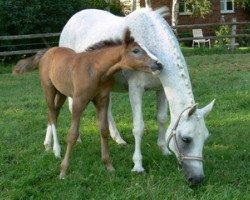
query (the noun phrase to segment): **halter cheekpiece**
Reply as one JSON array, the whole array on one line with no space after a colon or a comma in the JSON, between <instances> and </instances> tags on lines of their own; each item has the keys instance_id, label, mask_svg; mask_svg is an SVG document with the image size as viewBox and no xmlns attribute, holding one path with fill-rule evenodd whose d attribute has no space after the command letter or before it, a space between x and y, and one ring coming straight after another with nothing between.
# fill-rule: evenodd
<instances>
[{"instance_id":1,"label":"halter cheekpiece","mask_svg":"<svg viewBox=\"0 0 250 200\"><path fill-rule=\"evenodd\" d=\"M167 147L170 152L174 153L170 148L169 146L170 144L171 139L173 138L174 143L176 147L177 152L178 156L177 154L178 163L181 164L183 160L193 160L204 161L202 157L194 156L186 156L180 152L180 149L177 142L176 131L177 127L184 112L189 109L193 107L194 106L190 106L190 107L185 108L180 114L175 123L167 140Z\"/></svg>"}]
</instances>

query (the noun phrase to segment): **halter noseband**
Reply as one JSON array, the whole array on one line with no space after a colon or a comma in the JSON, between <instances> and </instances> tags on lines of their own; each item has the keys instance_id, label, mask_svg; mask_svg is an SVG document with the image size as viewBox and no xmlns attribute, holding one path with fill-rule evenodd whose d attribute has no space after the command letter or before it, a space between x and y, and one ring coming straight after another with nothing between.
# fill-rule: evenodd
<instances>
[{"instance_id":1,"label":"halter noseband","mask_svg":"<svg viewBox=\"0 0 250 200\"><path fill-rule=\"evenodd\" d=\"M170 149L169 144L170 146L170 140L173 138L174 143L176 147L177 153L177 158L180 165L181 165L182 161L185 160L193 160L204 161L202 157L192 156L186 156L180 152L180 149L177 142L176 131L178 125L180 121L182 114L187 110L193 107L191 106L186 108L185 108L180 114L176 121L174 126L171 131L171 133L168 138L167 141L167 147L170 152L175 153Z\"/></svg>"}]
</instances>

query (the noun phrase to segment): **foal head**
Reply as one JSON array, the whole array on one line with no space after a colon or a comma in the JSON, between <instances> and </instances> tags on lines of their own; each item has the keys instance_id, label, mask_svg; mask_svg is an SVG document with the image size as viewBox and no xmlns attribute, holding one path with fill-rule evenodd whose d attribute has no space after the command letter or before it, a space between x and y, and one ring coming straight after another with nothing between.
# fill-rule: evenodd
<instances>
[{"instance_id":1,"label":"foal head","mask_svg":"<svg viewBox=\"0 0 250 200\"><path fill-rule=\"evenodd\" d=\"M122 58L121 63L123 67L123 68L135 70L142 71L154 74L154 75L158 75L161 71L163 68L163 66L155 56L151 53L150 53L148 49L142 45L134 41L134 38L132 37L129 29L126 29L123 42L124 51L122 55Z\"/></svg>"}]
</instances>

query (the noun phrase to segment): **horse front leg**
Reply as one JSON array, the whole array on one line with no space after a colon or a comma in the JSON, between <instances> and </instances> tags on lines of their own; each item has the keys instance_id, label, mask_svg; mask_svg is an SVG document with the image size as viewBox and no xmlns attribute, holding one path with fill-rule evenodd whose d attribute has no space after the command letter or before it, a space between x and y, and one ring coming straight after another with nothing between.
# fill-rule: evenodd
<instances>
[{"instance_id":1,"label":"horse front leg","mask_svg":"<svg viewBox=\"0 0 250 200\"><path fill-rule=\"evenodd\" d=\"M97 113L97 117L101 134L101 155L103 164L104 164L108 171L113 171L115 170L111 163L109 153L109 147L108 142L110 133L109 130L107 115L108 109L109 99L109 95L105 94L105 96L101 95L96 97L93 102L95 106Z\"/></svg>"},{"instance_id":2,"label":"horse front leg","mask_svg":"<svg viewBox=\"0 0 250 200\"><path fill-rule=\"evenodd\" d=\"M167 144L165 138L166 130L167 130L166 126L167 112L168 104L166 96L164 92L163 87L162 89L156 92L157 102L157 112L158 130L158 138L157 143L164 155L168 155L170 153L167 147Z\"/></svg>"},{"instance_id":3,"label":"horse front leg","mask_svg":"<svg viewBox=\"0 0 250 200\"><path fill-rule=\"evenodd\" d=\"M65 177L69 164L69 158L72 151L73 147L76 142L79 135L79 127L81 115L83 111L86 107L88 103L89 102L82 97L74 97L73 100L72 115L71 126L68 134L67 143L67 147L65 155L63 161L62 161L60 166L61 166L60 178L62 179Z\"/></svg>"},{"instance_id":4,"label":"horse front leg","mask_svg":"<svg viewBox=\"0 0 250 200\"><path fill-rule=\"evenodd\" d=\"M73 100L71 97L68 97L68 104L70 113L72 114ZM82 143L82 140L80 134L79 135L77 141L78 143Z\"/></svg>"},{"instance_id":5,"label":"horse front leg","mask_svg":"<svg viewBox=\"0 0 250 200\"><path fill-rule=\"evenodd\" d=\"M132 171L135 172L143 172L144 170L143 166L142 165L141 143L142 137L144 130L144 126L142 110L142 97L144 92L144 88L132 83L130 83L129 86L129 94L130 102L132 110L133 116L133 133L135 140L135 150L133 156L134 167L133 167Z\"/></svg>"},{"instance_id":6,"label":"horse front leg","mask_svg":"<svg viewBox=\"0 0 250 200\"><path fill-rule=\"evenodd\" d=\"M120 145L125 145L127 144L122 138L116 126L116 124L113 117L112 112L112 110L111 97L110 97L108 109L108 119L110 134L113 140L119 144Z\"/></svg>"}]
</instances>

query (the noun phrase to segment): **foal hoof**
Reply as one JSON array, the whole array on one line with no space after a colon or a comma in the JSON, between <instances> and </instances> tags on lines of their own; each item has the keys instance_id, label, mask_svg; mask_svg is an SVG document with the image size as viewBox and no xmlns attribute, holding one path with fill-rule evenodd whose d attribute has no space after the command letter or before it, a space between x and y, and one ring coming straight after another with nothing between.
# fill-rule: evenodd
<instances>
[{"instance_id":1,"label":"foal hoof","mask_svg":"<svg viewBox=\"0 0 250 200\"><path fill-rule=\"evenodd\" d=\"M115 171L115 169L112 165L109 165L107 166L106 167L109 172L111 172Z\"/></svg>"},{"instance_id":2,"label":"foal hoof","mask_svg":"<svg viewBox=\"0 0 250 200\"><path fill-rule=\"evenodd\" d=\"M61 172L59 176L59 179L63 180L64 178L65 180L66 173L65 172Z\"/></svg>"},{"instance_id":3,"label":"foal hoof","mask_svg":"<svg viewBox=\"0 0 250 200\"><path fill-rule=\"evenodd\" d=\"M60 154L61 150L60 146L56 147L53 147L53 150L55 157L61 159L61 155Z\"/></svg>"},{"instance_id":4,"label":"foal hoof","mask_svg":"<svg viewBox=\"0 0 250 200\"><path fill-rule=\"evenodd\" d=\"M77 140L78 141L76 142L81 144L82 142L82 138L81 140L80 134Z\"/></svg>"}]
</instances>

